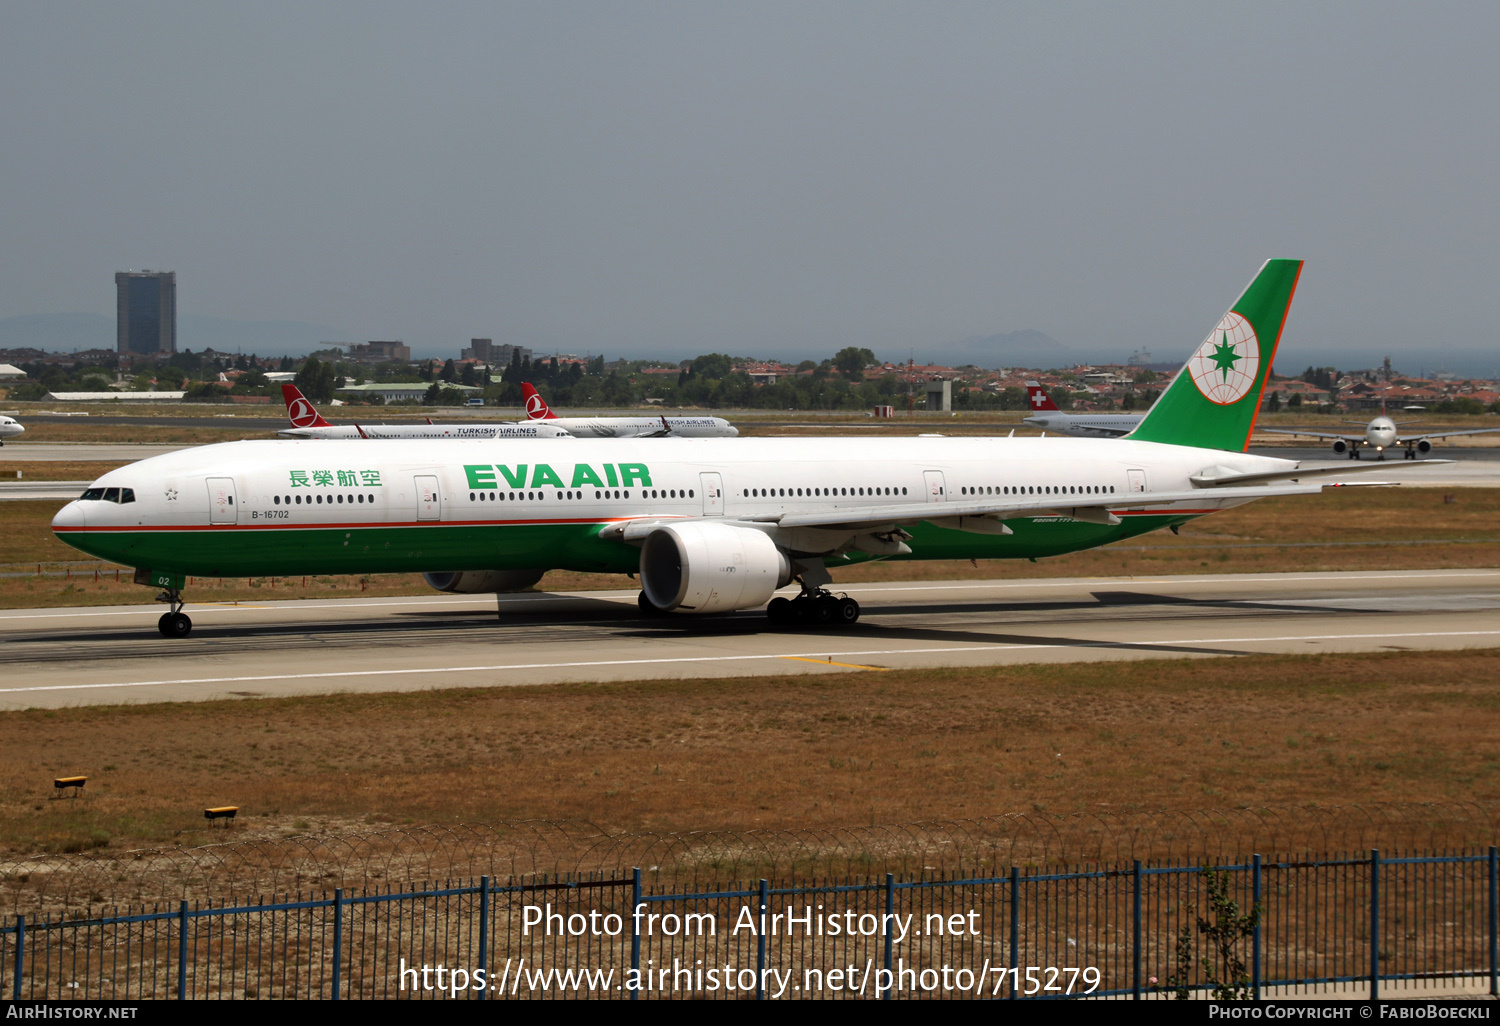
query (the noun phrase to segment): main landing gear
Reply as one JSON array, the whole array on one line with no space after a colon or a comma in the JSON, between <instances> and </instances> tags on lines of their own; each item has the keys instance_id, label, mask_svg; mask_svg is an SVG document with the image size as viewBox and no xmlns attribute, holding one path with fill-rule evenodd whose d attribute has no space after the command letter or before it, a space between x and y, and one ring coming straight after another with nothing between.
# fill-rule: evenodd
<instances>
[{"instance_id":1,"label":"main landing gear","mask_svg":"<svg viewBox=\"0 0 1500 1026\"><path fill-rule=\"evenodd\" d=\"M767 616L772 623L781 626L797 625L824 626L850 626L857 622L860 616L860 607L857 601L847 596L839 597L819 588L816 592L802 594L792 599L781 597L773 598L767 608Z\"/></svg>"},{"instance_id":2,"label":"main landing gear","mask_svg":"<svg viewBox=\"0 0 1500 1026\"><path fill-rule=\"evenodd\" d=\"M158 601L164 601L171 604L171 610L160 617L158 623L159 632L165 637L174 638L184 638L192 631L192 620L181 611L184 605L180 590L174 588L164 591L156 597Z\"/></svg>"}]
</instances>

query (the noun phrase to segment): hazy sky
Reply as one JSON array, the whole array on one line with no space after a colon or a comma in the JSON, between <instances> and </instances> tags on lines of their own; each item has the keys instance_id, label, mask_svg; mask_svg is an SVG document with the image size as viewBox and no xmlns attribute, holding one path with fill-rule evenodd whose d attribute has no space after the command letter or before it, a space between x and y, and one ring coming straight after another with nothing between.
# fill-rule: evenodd
<instances>
[{"instance_id":1,"label":"hazy sky","mask_svg":"<svg viewBox=\"0 0 1500 1026\"><path fill-rule=\"evenodd\" d=\"M113 310L113 272L133 267L176 270L180 313L327 324L344 339L403 338L420 352L451 354L472 335L566 351L619 355L824 354L853 343L887 358L941 359L944 341L1035 327L1078 351L1186 357L1266 257L1308 260L1278 366L1326 354L1432 368L1446 353L1497 349L1488 319L1499 291L1500 5L1477 3L857 3L425 2L85 3L0 0L0 315Z\"/></svg>"}]
</instances>

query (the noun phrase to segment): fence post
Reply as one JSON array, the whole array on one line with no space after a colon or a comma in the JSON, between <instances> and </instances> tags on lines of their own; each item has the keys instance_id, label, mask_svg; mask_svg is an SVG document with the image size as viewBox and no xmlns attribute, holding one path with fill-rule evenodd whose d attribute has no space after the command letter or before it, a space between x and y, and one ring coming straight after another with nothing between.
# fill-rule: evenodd
<instances>
[{"instance_id":1,"label":"fence post","mask_svg":"<svg viewBox=\"0 0 1500 1026\"><path fill-rule=\"evenodd\" d=\"M184 899L179 902L179 948L178 971L178 1000L186 1000L187 946L188 901Z\"/></svg>"},{"instance_id":2,"label":"fence post","mask_svg":"<svg viewBox=\"0 0 1500 1026\"><path fill-rule=\"evenodd\" d=\"M1262 942L1262 916L1257 915L1252 937L1252 1000L1259 1002L1262 998L1262 968L1261 964ZM1262 891L1262 856L1255 853L1252 857L1252 915L1260 906Z\"/></svg>"},{"instance_id":3,"label":"fence post","mask_svg":"<svg viewBox=\"0 0 1500 1026\"><path fill-rule=\"evenodd\" d=\"M1370 906L1370 1001L1378 1001L1379 955L1379 902L1380 858L1379 849L1371 849Z\"/></svg>"},{"instance_id":4,"label":"fence post","mask_svg":"<svg viewBox=\"0 0 1500 1026\"><path fill-rule=\"evenodd\" d=\"M1010 943L1012 979L1012 984L1009 999L1017 999L1019 973L1019 958L1020 888L1019 868L1013 865L1010 874Z\"/></svg>"},{"instance_id":5,"label":"fence post","mask_svg":"<svg viewBox=\"0 0 1500 1026\"><path fill-rule=\"evenodd\" d=\"M25 914L16 914L16 936L12 993L15 1001L21 1000L21 984L24 958L25 936Z\"/></svg>"},{"instance_id":6,"label":"fence post","mask_svg":"<svg viewBox=\"0 0 1500 1026\"><path fill-rule=\"evenodd\" d=\"M630 1000L637 1000L639 996L639 978L640 944L639 917L635 914L641 902L641 871L637 866L633 872L631 911L632 926L631 955L632 983L630 987Z\"/></svg>"},{"instance_id":7,"label":"fence post","mask_svg":"<svg viewBox=\"0 0 1500 1026\"><path fill-rule=\"evenodd\" d=\"M485 978L487 982L490 976L488 952L489 914L489 879L486 875L480 877L480 913L479 936L479 965L485 972ZM478 1000L486 1000L489 987L485 986L478 991Z\"/></svg>"},{"instance_id":8,"label":"fence post","mask_svg":"<svg viewBox=\"0 0 1500 1026\"><path fill-rule=\"evenodd\" d=\"M341 974L342 936L342 911L343 905L341 888L335 888L333 901L334 921L333 956L332 1000L340 1000Z\"/></svg>"},{"instance_id":9,"label":"fence post","mask_svg":"<svg viewBox=\"0 0 1500 1026\"><path fill-rule=\"evenodd\" d=\"M884 962L889 985L882 999L891 1000L894 991L893 960L893 935L890 928L894 920L894 875L888 872L886 876L885 929L886 933Z\"/></svg>"},{"instance_id":10,"label":"fence post","mask_svg":"<svg viewBox=\"0 0 1500 1026\"><path fill-rule=\"evenodd\" d=\"M1488 850L1489 941L1490 995L1495 996L1500 995L1500 944L1497 944L1497 920L1500 920L1500 849L1493 845Z\"/></svg>"},{"instance_id":11,"label":"fence post","mask_svg":"<svg viewBox=\"0 0 1500 1026\"><path fill-rule=\"evenodd\" d=\"M1133 866L1133 955L1132 1000L1142 1000L1142 885L1143 877L1141 860L1135 859Z\"/></svg>"},{"instance_id":12,"label":"fence post","mask_svg":"<svg viewBox=\"0 0 1500 1026\"><path fill-rule=\"evenodd\" d=\"M763 927L769 920L768 900L768 881L763 878L759 882L759 905L760 911L759 922L763 928L757 930L758 938L757 969L756 1000L764 1000L764 985L766 958L766 931Z\"/></svg>"}]
</instances>

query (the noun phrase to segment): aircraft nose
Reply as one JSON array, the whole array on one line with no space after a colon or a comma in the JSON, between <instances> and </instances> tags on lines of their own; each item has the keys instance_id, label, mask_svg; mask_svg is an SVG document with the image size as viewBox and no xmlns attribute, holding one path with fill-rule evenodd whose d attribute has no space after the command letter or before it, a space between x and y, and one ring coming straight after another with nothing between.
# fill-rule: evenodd
<instances>
[{"instance_id":1,"label":"aircraft nose","mask_svg":"<svg viewBox=\"0 0 1500 1026\"><path fill-rule=\"evenodd\" d=\"M86 513L80 502L74 501L63 507L54 517L52 521L52 527L54 531L81 528L86 526Z\"/></svg>"}]
</instances>

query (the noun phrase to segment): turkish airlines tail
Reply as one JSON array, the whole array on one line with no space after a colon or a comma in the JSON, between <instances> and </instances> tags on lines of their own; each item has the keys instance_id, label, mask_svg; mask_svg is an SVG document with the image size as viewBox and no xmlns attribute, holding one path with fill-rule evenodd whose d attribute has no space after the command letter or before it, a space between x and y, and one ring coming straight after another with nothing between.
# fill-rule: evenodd
<instances>
[{"instance_id":1,"label":"turkish airlines tail","mask_svg":"<svg viewBox=\"0 0 1500 1026\"><path fill-rule=\"evenodd\" d=\"M534 387L528 382L523 382L522 387L524 406L529 420L539 420L558 419Z\"/></svg>"},{"instance_id":2,"label":"turkish airlines tail","mask_svg":"<svg viewBox=\"0 0 1500 1026\"><path fill-rule=\"evenodd\" d=\"M331 426L316 410L311 403L293 383L282 383L282 392L291 425L296 428L323 427Z\"/></svg>"},{"instance_id":3,"label":"turkish airlines tail","mask_svg":"<svg viewBox=\"0 0 1500 1026\"><path fill-rule=\"evenodd\" d=\"M1026 381L1026 389L1029 407L1035 411L1061 412L1059 408L1036 381Z\"/></svg>"}]
</instances>

